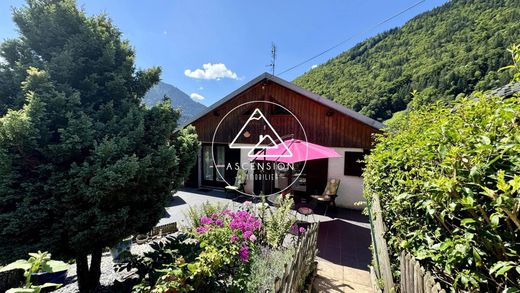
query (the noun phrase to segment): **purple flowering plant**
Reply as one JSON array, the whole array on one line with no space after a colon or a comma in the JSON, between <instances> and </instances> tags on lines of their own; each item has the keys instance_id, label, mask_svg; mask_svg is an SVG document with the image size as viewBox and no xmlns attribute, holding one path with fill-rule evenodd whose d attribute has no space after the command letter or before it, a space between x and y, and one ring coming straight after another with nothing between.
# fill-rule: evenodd
<instances>
[{"instance_id":1,"label":"purple flowering plant","mask_svg":"<svg viewBox=\"0 0 520 293\"><path fill-rule=\"evenodd\" d=\"M262 251L268 250L275 252L284 250L283 241L287 233L291 231L295 235L303 235L306 229L295 224L296 219L291 213L292 200L281 201L280 207L274 211L265 205L256 205L250 204L244 205L244 210L232 211L219 205L205 204L201 207L193 207L188 215L191 225L190 235L197 244L199 249L193 259L172 264L159 271L164 274L159 278L155 288L168 288L198 290L203 288L209 292L257 292L259 282L264 285L273 283L271 261L263 261ZM264 267L268 276L259 277L256 281L252 281L252 272L256 273ZM279 271L283 272L284 259Z\"/></svg>"},{"instance_id":2,"label":"purple flowering plant","mask_svg":"<svg viewBox=\"0 0 520 293\"><path fill-rule=\"evenodd\" d=\"M194 236L201 242L201 246L204 247L204 252L200 255L200 259L206 257L213 260L216 263L224 265L240 265L244 263L248 263L251 255L254 251L257 245L257 241L262 227L262 222L260 218L256 216L254 212L243 210L234 212L228 209L225 209L220 212L201 216L199 221L199 225L194 228Z\"/></svg>"},{"instance_id":3,"label":"purple flowering plant","mask_svg":"<svg viewBox=\"0 0 520 293\"><path fill-rule=\"evenodd\" d=\"M298 226L298 224L293 224L290 229L290 233L294 235L300 236L306 232L306 229L303 227Z\"/></svg>"}]
</instances>

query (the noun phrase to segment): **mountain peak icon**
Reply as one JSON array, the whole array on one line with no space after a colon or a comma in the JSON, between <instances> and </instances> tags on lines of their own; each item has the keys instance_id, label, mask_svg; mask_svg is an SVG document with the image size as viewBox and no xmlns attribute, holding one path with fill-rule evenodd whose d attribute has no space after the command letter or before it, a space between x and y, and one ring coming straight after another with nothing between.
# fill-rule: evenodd
<instances>
[{"instance_id":1,"label":"mountain peak icon","mask_svg":"<svg viewBox=\"0 0 520 293\"><path fill-rule=\"evenodd\" d=\"M260 110L261 109L256 108L250 116L250 118L248 119L254 120L258 120L263 119L267 121L267 120L263 114ZM247 121L246 124L247 126Z\"/></svg>"},{"instance_id":2,"label":"mountain peak icon","mask_svg":"<svg viewBox=\"0 0 520 293\"><path fill-rule=\"evenodd\" d=\"M248 157L263 158L269 158L292 157L293 155L290 149L286 145L279 135L263 114L260 109L256 108L242 127L237 134L231 143L230 142L229 148L234 149L251 149L248 153ZM249 125L253 121L260 121L264 122L269 131L271 132L274 138L269 134L265 135L260 135L257 143L252 147L248 145L237 145L237 141L240 137L243 132ZM265 153L266 154L262 154L262 151L256 152L259 154L254 155L254 150L257 149L267 150L268 149L278 149L281 147L284 151L280 154L273 155Z\"/></svg>"}]
</instances>

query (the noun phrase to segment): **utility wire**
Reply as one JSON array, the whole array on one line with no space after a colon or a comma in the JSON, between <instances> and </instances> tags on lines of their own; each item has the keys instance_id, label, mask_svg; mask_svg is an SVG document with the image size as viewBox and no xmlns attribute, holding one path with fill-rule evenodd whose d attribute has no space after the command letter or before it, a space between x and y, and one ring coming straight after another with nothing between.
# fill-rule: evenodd
<instances>
[{"instance_id":1,"label":"utility wire","mask_svg":"<svg viewBox=\"0 0 520 293\"><path fill-rule=\"evenodd\" d=\"M277 75L281 75L298 67L314 59L319 57L340 46L358 36L372 30L385 23L395 18L412 9L426 1L427 0L422 0L417 2L411 6L384 20L367 29L360 31L357 33L342 41L320 53L309 58L291 67L286 69Z\"/></svg>"}]
</instances>

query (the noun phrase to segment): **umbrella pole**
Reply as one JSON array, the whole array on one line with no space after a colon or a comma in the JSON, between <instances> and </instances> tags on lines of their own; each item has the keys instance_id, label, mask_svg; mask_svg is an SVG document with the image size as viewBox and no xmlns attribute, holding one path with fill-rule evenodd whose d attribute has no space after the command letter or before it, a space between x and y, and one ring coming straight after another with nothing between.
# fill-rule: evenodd
<instances>
[{"instance_id":1,"label":"umbrella pole","mask_svg":"<svg viewBox=\"0 0 520 293\"><path fill-rule=\"evenodd\" d=\"M262 170L262 193L265 194L266 194L265 189L265 166L266 158L265 160L266 153L266 149L264 149L263 167Z\"/></svg>"},{"instance_id":2,"label":"umbrella pole","mask_svg":"<svg viewBox=\"0 0 520 293\"><path fill-rule=\"evenodd\" d=\"M286 191L289 191L289 193L291 192L290 189L293 189L290 187L292 184L292 171L290 167L288 167L287 181L288 187ZM289 145L288 148L290 148L294 142L294 139L293 139ZM290 137L294 138L294 136L295 135L291 134ZM278 157L276 161L277 162L279 161L280 157ZM284 151L281 155L285 154L286 150L284 150Z\"/></svg>"},{"instance_id":3,"label":"umbrella pole","mask_svg":"<svg viewBox=\"0 0 520 293\"><path fill-rule=\"evenodd\" d=\"M262 150L264 154L263 161L263 167L261 173L260 171L262 178L261 184L262 188L261 193L265 193L266 186L265 185L265 177L264 179L265 173L265 168L267 149L265 148ZM291 183L292 176L292 172L289 167L288 181L288 185L290 181ZM294 138L294 134L291 134L286 137L288 137ZM288 147L289 148L291 147L294 142L294 139ZM286 152L284 149L284 153L283 151L282 155ZM277 163L280 157L279 158L276 160ZM285 139L286 136L284 136Z\"/></svg>"}]
</instances>

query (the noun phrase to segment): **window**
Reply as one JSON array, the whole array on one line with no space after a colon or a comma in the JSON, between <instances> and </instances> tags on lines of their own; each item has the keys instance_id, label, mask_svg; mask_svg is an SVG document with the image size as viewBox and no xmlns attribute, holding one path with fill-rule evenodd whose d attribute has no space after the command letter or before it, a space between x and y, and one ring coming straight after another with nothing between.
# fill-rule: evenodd
<instances>
[{"instance_id":1,"label":"window","mask_svg":"<svg viewBox=\"0 0 520 293\"><path fill-rule=\"evenodd\" d=\"M221 182L225 182L224 181L223 177L225 176L225 146L216 146L216 150L215 154L216 158L215 159L218 165L217 166L218 173L216 175L216 180Z\"/></svg>"},{"instance_id":2,"label":"window","mask_svg":"<svg viewBox=\"0 0 520 293\"><path fill-rule=\"evenodd\" d=\"M203 146L203 174L204 180L212 181L214 176L213 173L213 163L211 157L211 146L205 146L207 145Z\"/></svg>"},{"instance_id":3,"label":"window","mask_svg":"<svg viewBox=\"0 0 520 293\"><path fill-rule=\"evenodd\" d=\"M225 182L221 176L225 176L225 158L226 146L220 145L214 145L214 157L215 163L212 158L211 149L211 145L203 145L202 152L203 160L202 162L203 180L210 181L214 181ZM215 169L214 163L218 164ZM220 175L216 172L217 168Z\"/></svg>"},{"instance_id":4,"label":"window","mask_svg":"<svg viewBox=\"0 0 520 293\"><path fill-rule=\"evenodd\" d=\"M345 151L344 160L344 175L349 176L361 176L363 170L365 166L365 162L359 162L363 160L365 155L368 154L368 150L364 150L362 151Z\"/></svg>"}]
</instances>

